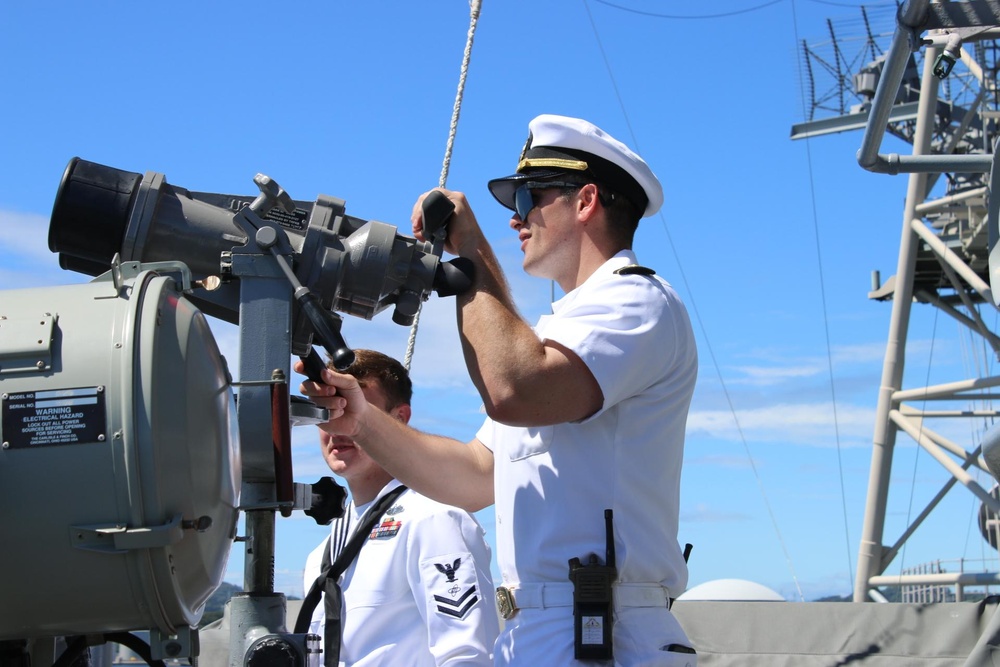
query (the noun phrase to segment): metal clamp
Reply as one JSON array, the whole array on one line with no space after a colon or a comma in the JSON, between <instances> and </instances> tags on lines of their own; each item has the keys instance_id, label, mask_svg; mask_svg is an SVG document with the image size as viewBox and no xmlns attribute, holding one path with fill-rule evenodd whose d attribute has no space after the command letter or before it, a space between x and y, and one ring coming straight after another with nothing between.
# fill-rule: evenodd
<instances>
[{"instance_id":1,"label":"metal clamp","mask_svg":"<svg viewBox=\"0 0 1000 667\"><path fill-rule=\"evenodd\" d=\"M120 524L111 524L84 526L70 526L71 542L75 548L108 553L121 553L135 549L149 549L165 547L178 542L183 538L184 528L195 528L182 521L181 515L177 515L164 524L157 526L130 528Z\"/></svg>"}]
</instances>

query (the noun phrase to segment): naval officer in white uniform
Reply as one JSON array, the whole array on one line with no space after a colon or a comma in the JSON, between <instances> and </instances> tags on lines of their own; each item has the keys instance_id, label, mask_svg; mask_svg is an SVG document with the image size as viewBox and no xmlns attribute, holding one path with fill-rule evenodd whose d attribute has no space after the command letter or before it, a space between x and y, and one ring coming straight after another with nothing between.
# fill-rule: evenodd
<instances>
[{"instance_id":1,"label":"naval officer in white uniform","mask_svg":"<svg viewBox=\"0 0 1000 667\"><path fill-rule=\"evenodd\" d=\"M339 664L351 667L420 667L425 666L480 667L492 665L492 649L499 629L490 570L490 551L479 523L466 511L434 501L408 489L394 501L371 530L354 562L344 571L340 584L342 591L342 641ZM344 517L333 522L330 539L326 539L308 556L304 574L304 590L308 590L319 575L325 551L330 550L333 563L368 508L401 485L349 439L321 431L322 454L333 472L347 481L352 497ZM406 369L391 357L369 350L355 350L356 360L350 370L360 381L368 401L402 424L410 420L412 388ZM324 603L315 608L309 631L322 636L325 623Z\"/></svg>"},{"instance_id":2,"label":"naval officer in white uniform","mask_svg":"<svg viewBox=\"0 0 1000 667\"><path fill-rule=\"evenodd\" d=\"M582 650L605 649L614 655L602 664L694 666L698 656L668 606L686 587L688 569L677 539L680 479L686 419L696 380L697 352L688 313L670 284L640 264L631 247L639 219L656 213L663 201L662 186L647 164L629 148L587 121L547 114L533 119L515 174L488 183L494 198L514 212L509 224L521 242L525 272L557 282L565 294L533 329L519 317L499 264L462 193L444 191L456 207L448 228L446 250L469 260L476 270L472 289L457 297L458 321L467 366L489 417L472 441L465 443L414 431L371 410L351 377L327 371L324 385L306 382L301 389L331 409L330 431L354 436L362 447L408 485L432 497L473 510L496 503L498 560L504 583L497 593L506 622L495 649L496 665L571 665ZM597 613L580 606L583 631L574 628L574 588L567 563L576 557L613 579L609 604ZM414 234L422 238L422 196L414 208ZM614 569L608 567L609 542L615 553Z\"/></svg>"}]
</instances>

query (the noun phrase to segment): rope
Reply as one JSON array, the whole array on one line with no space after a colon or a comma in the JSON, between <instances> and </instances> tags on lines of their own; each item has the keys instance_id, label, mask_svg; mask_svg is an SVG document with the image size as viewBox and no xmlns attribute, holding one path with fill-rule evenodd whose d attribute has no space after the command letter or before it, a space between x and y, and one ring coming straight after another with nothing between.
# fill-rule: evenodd
<instances>
[{"instance_id":1,"label":"rope","mask_svg":"<svg viewBox=\"0 0 1000 667\"><path fill-rule=\"evenodd\" d=\"M460 72L460 77L452 114L444 159L441 174L439 180L439 187L445 187L447 180L458 124L471 55L472 46L481 8L481 0L470 0L470 24ZM404 360L404 366L409 372L415 346L415 342L423 303L418 305L411 327Z\"/></svg>"}]
</instances>

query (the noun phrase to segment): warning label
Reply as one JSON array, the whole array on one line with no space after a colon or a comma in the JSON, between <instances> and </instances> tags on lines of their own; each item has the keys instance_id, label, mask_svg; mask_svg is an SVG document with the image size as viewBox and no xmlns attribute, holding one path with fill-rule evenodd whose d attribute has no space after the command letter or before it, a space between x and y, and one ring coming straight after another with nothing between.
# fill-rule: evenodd
<instances>
[{"instance_id":1,"label":"warning label","mask_svg":"<svg viewBox=\"0 0 1000 667\"><path fill-rule=\"evenodd\" d=\"M293 212L289 213L277 206L269 210L264 217L284 228L298 231L302 231L306 229L308 223L309 211L301 208L295 208ZM249 205L253 202L253 198L245 199L232 198L229 205L233 211L238 211L245 206Z\"/></svg>"},{"instance_id":2,"label":"warning label","mask_svg":"<svg viewBox=\"0 0 1000 667\"><path fill-rule=\"evenodd\" d=\"M96 442L106 437L106 415L103 388L93 387L2 394L2 437L4 445L11 448L23 448Z\"/></svg>"}]
</instances>

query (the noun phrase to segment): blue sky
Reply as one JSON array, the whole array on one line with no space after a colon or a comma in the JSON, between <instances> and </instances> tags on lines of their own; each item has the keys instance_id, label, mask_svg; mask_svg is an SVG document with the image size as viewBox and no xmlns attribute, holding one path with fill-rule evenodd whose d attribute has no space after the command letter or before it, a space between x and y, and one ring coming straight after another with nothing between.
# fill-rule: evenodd
<instances>
[{"instance_id":1,"label":"blue sky","mask_svg":"<svg viewBox=\"0 0 1000 667\"><path fill-rule=\"evenodd\" d=\"M700 376L689 422L682 496L680 541L693 543L690 584L722 578L751 579L796 600L851 592L867 487L873 419L891 306L867 300L871 270L894 275L906 178L867 173L855 161L860 132L792 142L789 128L805 118L796 46L829 39L825 19L847 18L861 35L856 2L728 0L710 4L714 18L696 17L706 6L681 2L573 0L486 0L479 23L447 186L467 193L508 274L519 308L530 322L548 309L551 285L521 274L519 249L506 212L487 194L486 180L513 171L531 117L548 112L586 117L640 151L663 182L666 200L662 213L642 222L635 245L641 260L673 283L690 308L701 352ZM87 277L62 271L46 246L48 217L63 168L73 156L130 171L164 173L168 182L199 192L254 193L253 175L266 172L297 199L312 201L321 193L345 199L348 214L407 227L411 205L420 193L438 184L469 21L466 1L433 2L217 3L8 3L0 55L3 90L0 150L0 287L14 289L84 282ZM484 415L458 352L452 302L431 297L421 318L413 362L415 427L465 440L472 438ZM977 502L960 488L918 533L902 557L906 566L938 558L988 558L974 524ZM973 351L957 337L956 326L917 306L911 326L907 378L965 378ZM901 447L908 465L896 467L886 535L895 536L911 507L921 508L945 478L940 469L906 442ZM325 532L310 519L300 516L277 521L276 588L301 596L301 562ZM403 357L409 332L382 313L371 321L345 316L346 342ZM325 473L312 428L295 432L295 478L306 483ZM213 321L213 329L233 368L239 344L234 328ZM891 31L891 3L875 2L876 31ZM234 548L227 579L242 583L242 553ZM887 138L884 151L910 152L908 147ZM479 516L492 536L492 514L487 509Z\"/></svg>"}]
</instances>

